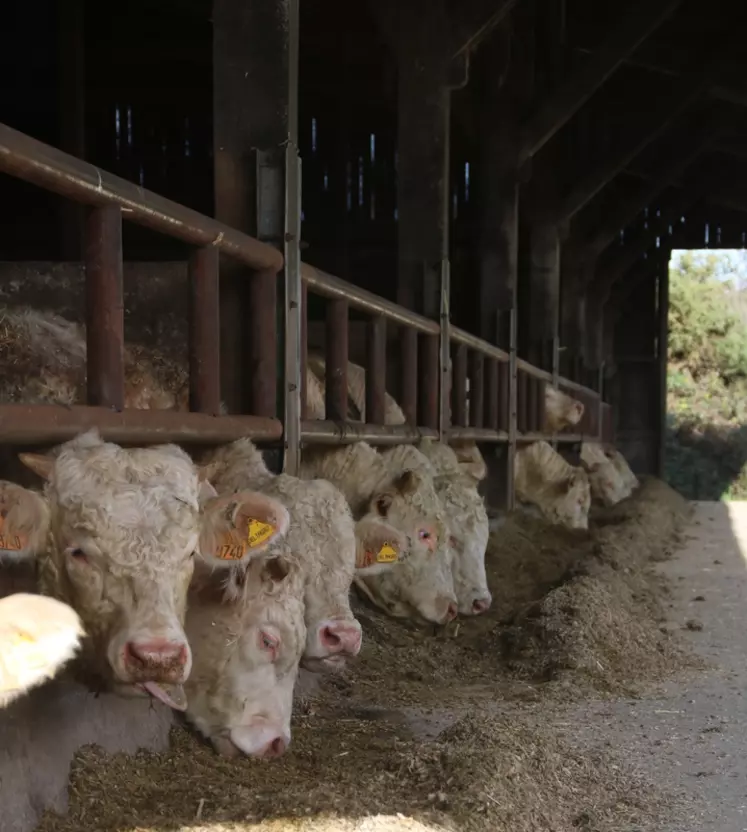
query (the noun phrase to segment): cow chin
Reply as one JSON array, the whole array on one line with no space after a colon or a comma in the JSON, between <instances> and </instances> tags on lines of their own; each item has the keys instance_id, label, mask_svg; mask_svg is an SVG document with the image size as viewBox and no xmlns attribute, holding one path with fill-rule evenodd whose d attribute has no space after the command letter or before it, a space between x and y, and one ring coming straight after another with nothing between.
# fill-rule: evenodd
<instances>
[{"instance_id":1,"label":"cow chin","mask_svg":"<svg viewBox=\"0 0 747 832\"><path fill-rule=\"evenodd\" d=\"M324 657L304 656L301 660L301 667L311 672L318 673L340 672L347 666L347 656L339 654L335 654Z\"/></svg>"}]
</instances>

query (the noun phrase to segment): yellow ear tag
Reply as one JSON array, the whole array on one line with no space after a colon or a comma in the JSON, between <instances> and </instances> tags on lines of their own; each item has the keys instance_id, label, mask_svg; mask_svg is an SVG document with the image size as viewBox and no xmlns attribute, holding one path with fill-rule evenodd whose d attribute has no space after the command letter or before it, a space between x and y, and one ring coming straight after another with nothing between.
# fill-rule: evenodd
<instances>
[{"instance_id":1,"label":"yellow ear tag","mask_svg":"<svg viewBox=\"0 0 747 832\"><path fill-rule=\"evenodd\" d=\"M398 553L395 547L388 543L385 543L376 555L376 561L380 563L395 563L398 559Z\"/></svg>"},{"instance_id":2,"label":"yellow ear tag","mask_svg":"<svg viewBox=\"0 0 747 832\"><path fill-rule=\"evenodd\" d=\"M15 534L5 529L5 518L0 514L0 551L21 551L25 549L28 544L28 536L24 534Z\"/></svg>"},{"instance_id":3,"label":"yellow ear tag","mask_svg":"<svg viewBox=\"0 0 747 832\"><path fill-rule=\"evenodd\" d=\"M276 530L274 526L255 519L248 520L247 535L248 548L255 548L265 542L274 534Z\"/></svg>"},{"instance_id":4,"label":"yellow ear tag","mask_svg":"<svg viewBox=\"0 0 747 832\"><path fill-rule=\"evenodd\" d=\"M244 558L248 545L245 541L241 540L235 530L231 530L223 534L215 550L215 557L220 560L235 561L239 561Z\"/></svg>"}]
</instances>

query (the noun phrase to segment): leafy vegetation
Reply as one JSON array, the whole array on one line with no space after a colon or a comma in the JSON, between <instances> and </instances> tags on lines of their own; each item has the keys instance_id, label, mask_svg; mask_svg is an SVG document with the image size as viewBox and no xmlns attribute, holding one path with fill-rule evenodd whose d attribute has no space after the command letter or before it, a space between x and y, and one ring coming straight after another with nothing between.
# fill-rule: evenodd
<instances>
[{"instance_id":1,"label":"leafy vegetation","mask_svg":"<svg viewBox=\"0 0 747 832\"><path fill-rule=\"evenodd\" d=\"M669 363L668 386L668 430L666 454L666 475L670 484L692 499L747 499L747 278L747 262L742 253L685 252L670 263Z\"/></svg>"}]
</instances>

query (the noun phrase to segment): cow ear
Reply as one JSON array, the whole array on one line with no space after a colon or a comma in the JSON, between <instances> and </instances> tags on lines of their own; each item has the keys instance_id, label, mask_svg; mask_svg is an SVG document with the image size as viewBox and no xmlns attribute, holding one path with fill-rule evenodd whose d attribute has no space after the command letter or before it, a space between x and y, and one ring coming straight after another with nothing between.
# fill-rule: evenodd
<instances>
[{"instance_id":1,"label":"cow ear","mask_svg":"<svg viewBox=\"0 0 747 832\"><path fill-rule=\"evenodd\" d=\"M355 562L356 574L376 574L386 570L403 561L408 554L404 536L390 525L374 518L365 518L357 523L355 528L356 544L356 558Z\"/></svg>"},{"instance_id":2,"label":"cow ear","mask_svg":"<svg viewBox=\"0 0 747 832\"><path fill-rule=\"evenodd\" d=\"M420 482L420 478L416 471L408 469L403 472L393 483L395 490L404 495L412 493L416 490Z\"/></svg>"},{"instance_id":3,"label":"cow ear","mask_svg":"<svg viewBox=\"0 0 747 832\"><path fill-rule=\"evenodd\" d=\"M50 479L55 463L55 458L51 456L31 453L21 453L19 456L20 461L27 467L33 471L42 478L46 480Z\"/></svg>"},{"instance_id":4,"label":"cow ear","mask_svg":"<svg viewBox=\"0 0 747 832\"><path fill-rule=\"evenodd\" d=\"M216 490L207 479L199 479L198 494L198 502L201 507L209 501L218 497L218 494Z\"/></svg>"},{"instance_id":5,"label":"cow ear","mask_svg":"<svg viewBox=\"0 0 747 832\"><path fill-rule=\"evenodd\" d=\"M213 461L197 466L198 480L201 482L208 482L214 478L220 463L217 461Z\"/></svg>"},{"instance_id":6,"label":"cow ear","mask_svg":"<svg viewBox=\"0 0 747 832\"><path fill-rule=\"evenodd\" d=\"M286 558L279 556L267 558L262 561L261 576L263 582L270 584L274 586L282 583L287 577L291 569L291 564Z\"/></svg>"},{"instance_id":7,"label":"cow ear","mask_svg":"<svg viewBox=\"0 0 747 832\"><path fill-rule=\"evenodd\" d=\"M41 495L10 482L0 480L0 559L21 560L32 559L46 548L50 519L50 514L47 502Z\"/></svg>"},{"instance_id":8,"label":"cow ear","mask_svg":"<svg viewBox=\"0 0 747 832\"><path fill-rule=\"evenodd\" d=\"M391 493L387 492L383 492L375 497L372 502L377 514L381 517L386 518L387 516L393 500Z\"/></svg>"},{"instance_id":9,"label":"cow ear","mask_svg":"<svg viewBox=\"0 0 747 832\"><path fill-rule=\"evenodd\" d=\"M200 556L211 565L226 568L248 561L267 550L269 546L286 536L290 523L290 517L286 508L278 501L260 493L244 491L210 500L206 503L202 512L202 527L198 548Z\"/></svg>"}]
</instances>

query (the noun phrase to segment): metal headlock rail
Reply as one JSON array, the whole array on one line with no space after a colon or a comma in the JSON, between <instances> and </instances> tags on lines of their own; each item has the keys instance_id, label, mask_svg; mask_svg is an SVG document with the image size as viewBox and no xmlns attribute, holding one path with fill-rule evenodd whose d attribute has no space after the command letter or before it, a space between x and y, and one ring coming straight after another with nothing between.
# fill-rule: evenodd
<instances>
[{"instance_id":1,"label":"metal headlock rail","mask_svg":"<svg viewBox=\"0 0 747 832\"><path fill-rule=\"evenodd\" d=\"M249 279L276 277L286 264L278 249L0 124L0 171L91 207L85 226L85 252L88 406L0 404L0 441L14 444L63 441L94 425L110 440L131 443L165 441L219 444L244 436L263 441L293 443L296 459L299 443L341 444L364 439L378 445L417 442L422 436L508 444L511 459L517 443L542 439L566 442L611 439L612 417L599 392L533 366L516 356L516 317L513 313L509 353L448 323L444 326L306 264L300 265L300 304L292 298L285 305L301 313L285 317L299 330L290 342L286 333L285 384L305 404L307 292L326 298L326 421L308 420L302 404L300 431L284 429L284 419L250 415L220 415L219 253L240 262L252 270ZM122 220L142 225L192 246L188 267L190 292L189 355L190 412L124 409ZM367 313L365 424L347 419L348 312L352 308ZM585 415L575 434L545 435L545 387L555 384L585 404ZM385 425L386 395L387 327L399 328L401 383L396 397L406 417L406 425ZM443 384L451 384L450 425L439 411ZM261 328L268 311L259 305L247 310L249 326ZM271 361L258 362L258 373L276 372ZM285 168L292 171L298 163L294 148ZM444 356L451 355L451 367L443 371ZM298 168L292 179L301 191ZM300 385L288 384L288 379L300 379Z\"/></svg>"}]
</instances>

